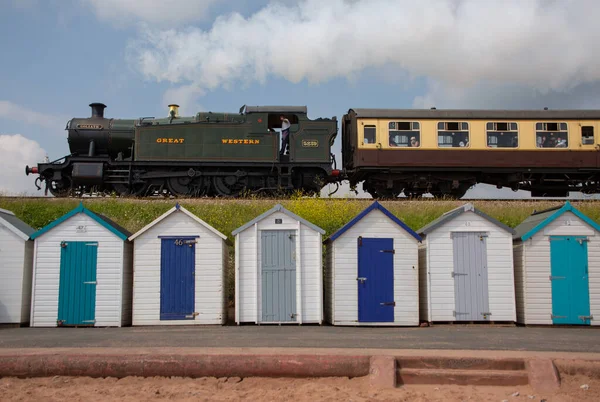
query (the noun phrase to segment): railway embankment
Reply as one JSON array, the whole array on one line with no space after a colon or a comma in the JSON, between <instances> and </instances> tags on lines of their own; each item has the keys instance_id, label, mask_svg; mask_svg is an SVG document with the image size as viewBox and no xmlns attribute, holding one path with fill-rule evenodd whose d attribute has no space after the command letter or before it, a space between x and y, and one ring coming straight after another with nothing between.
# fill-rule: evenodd
<instances>
[{"instance_id":1,"label":"railway embankment","mask_svg":"<svg viewBox=\"0 0 600 402\"><path fill-rule=\"evenodd\" d=\"M136 232L172 207L178 202L189 210L221 232L230 236L232 231L279 203L294 213L303 217L326 231L324 238L340 228L374 201L370 199L309 198L270 199L265 198L231 199L198 198L194 199L150 198L145 199L102 197L70 198L4 197L0 196L0 208L11 210L21 219L35 229L39 229L73 209L81 202L92 211L105 215L130 231ZM409 200L400 199L392 201L379 201L383 205L415 231L450 210L467 202L472 202L479 209L510 227L514 227L520 223L535 210L539 211L561 205L564 201L554 200ZM594 220L600 223L600 200L571 200L572 204Z\"/></svg>"}]
</instances>

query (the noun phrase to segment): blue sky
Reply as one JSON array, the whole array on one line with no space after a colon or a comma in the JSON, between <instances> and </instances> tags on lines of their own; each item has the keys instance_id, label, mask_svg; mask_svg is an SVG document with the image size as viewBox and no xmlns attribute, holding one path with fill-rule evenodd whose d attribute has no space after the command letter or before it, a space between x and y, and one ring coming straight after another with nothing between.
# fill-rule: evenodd
<instances>
[{"instance_id":1,"label":"blue sky","mask_svg":"<svg viewBox=\"0 0 600 402\"><path fill-rule=\"evenodd\" d=\"M0 49L3 56L0 66L0 166L6 174L0 183L3 191L36 193L31 179L23 176L24 165L39 162L46 153L53 160L68 153L64 126L69 118L89 116L89 102L107 103L106 116L115 117L166 116L168 103L178 103L186 115L202 110L235 112L243 105L307 105L310 118L339 116L352 107L410 108L435 106L439 108L600 108L600 72L596 41L600 34L600 6L594 1L505 1L435 0L419 2L392 0L269 1L265 0L1 0L0 5ZM471 196L525 196L478 186Z\"/></svg>"}]
</instances>

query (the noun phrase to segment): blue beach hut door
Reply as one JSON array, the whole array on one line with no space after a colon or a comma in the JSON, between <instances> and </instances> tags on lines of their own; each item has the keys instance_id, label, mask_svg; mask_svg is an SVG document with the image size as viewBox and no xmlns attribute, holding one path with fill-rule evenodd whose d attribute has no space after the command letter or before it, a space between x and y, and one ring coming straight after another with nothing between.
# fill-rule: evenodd
<instances>
[{"instance_id":1,"label":"blue beach hut door","mask_svg":"<svg viewBox=\"0 0 600 402\"><path fill-rule=\"evenodd\" d=\"M62 241L60 245L61 249L58 313L57 326L93 326L95 322L96 288L97 255L98 243L93 242Z\"/></svg>"},{"instance_id":2,"label":"blue beach hut door","mask_svg":"<svg viewBox=\"0 0 600 402\"><path fill-rule=\"evenodd\" d=\"M551 266L552 308L552 324L590 325L590 307L587 240L585 237L569 236L550 236Z\"/></svg>"},{"instance_id":3,"label":"blue beach hut door","mask_svg":"<svg viewBox=\"0 0 600 402\"><path fill-rule=\"evenodd\" d=\"M161 259L160 312L160 320L179 320L194 319L195 301L195 252L196 238L192 237L170 237L168 238L161 238Z\"/></svg>"},{"instance_id":4,"label":"blue beach hut door","mask_svg":"<svg viewBox=\"0 0 600 402\"><path fill-rule=\"evenodd\" d=\"M375 323L394 322L394 311L395 305L393 288L394 284L394 243L392 238L358 238L358 322Z\"/></svg>"}]
</instances>

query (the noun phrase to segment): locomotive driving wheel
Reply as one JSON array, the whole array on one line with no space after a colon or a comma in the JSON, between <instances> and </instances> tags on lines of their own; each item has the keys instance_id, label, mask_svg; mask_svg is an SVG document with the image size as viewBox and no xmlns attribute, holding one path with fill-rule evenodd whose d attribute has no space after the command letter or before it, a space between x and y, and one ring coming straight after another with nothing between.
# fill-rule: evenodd
<instances>
[{"instance_id":1,"label":"locomotive driving wheel","mask_svg":"<svg viewBox=\"0 0 600 402\"><path fill-rule=\"evenodd\" d=\"M210 189L210 182L208 179L201 177L193 177L188 175L183 177L173 177L168 179L167 184L169 190L174 196L185 197L201 197L206 195Z\"/></svg>"},{"instance_id":2,"label":"locomotive driving wheel","mask_svg":"<svg viewBox=\"0 0 600 402\"><path fill-rule=\"evenodd\" d=\"M226 197L237 197L241 195L246 189L247 183L247 178L245 177L234 174L226 176L215 176L213 179L213 185L214 189L219 196Z\"/></svg>"}]
</instances>

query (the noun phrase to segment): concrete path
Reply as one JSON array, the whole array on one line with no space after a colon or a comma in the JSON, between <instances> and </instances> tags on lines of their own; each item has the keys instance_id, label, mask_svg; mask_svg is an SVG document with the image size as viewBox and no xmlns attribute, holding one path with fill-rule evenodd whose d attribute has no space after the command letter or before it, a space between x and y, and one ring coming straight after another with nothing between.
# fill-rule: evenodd
<instances>
[{"instance_id":1,"label":"concrete path","mask_svg":"<svg viewBox=\"0 0 600 402\"><path fill-rule=\"evenodd\" d=\"M471 326L436 326L428 328L352 328L321 326L250 326L180 327L81 328L0 328L0 348L133 348L181 347L198 348L246 348L250 347L311 348L423 349L452 350L496 350L600 353L600 328L538 328Z\"/></svg>"}]
</instances>

